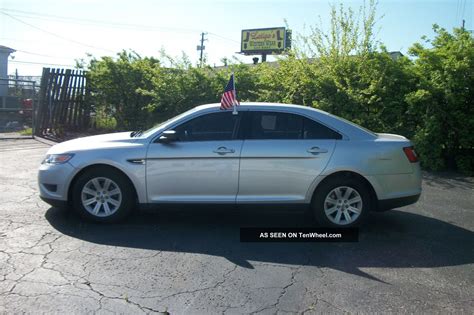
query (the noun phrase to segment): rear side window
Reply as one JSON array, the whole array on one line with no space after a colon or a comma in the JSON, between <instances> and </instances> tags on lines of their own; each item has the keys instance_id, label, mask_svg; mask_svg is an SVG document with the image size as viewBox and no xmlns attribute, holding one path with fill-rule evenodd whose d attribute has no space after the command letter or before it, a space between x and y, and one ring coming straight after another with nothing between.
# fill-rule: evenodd
<instances>
[{"instance_id":1,"label":"rear side window","mask_svg":"<svg viewBox=\"0 0 474 315\"><path fill-rule=\"evenodd\" d=\"M237 121L238 115L233 115L230 111L222 112L212 113L197 117L174 128L178 136L179 141L209 141L228 140L232 140L235 126Z\"/></svg>"},{"instance_id":2,"label":"rear side window","mask_svg":"<svg viewBox=\"0 0 474 315\"><path fill-rule=\"evenodd\" d=\"M337 140L342 139L342 135L335 131L315 121L311 120L307 118L303 118L304 120L304 139L335 139Z\"/></svg>"},{"instance_id":3,"label":"rear side window","mask_svg":"<svg viewBox=\"0 0 474 315\"><path fill-rule=\"evenodd\" d=\"M250 112L243 127L249 129L245 132L248 139L341 139L342 135L319 123L302 116L294 114L274 112Z\"/></svg>"},{"instance_id":4,"label":"rear side window","mask_svg":"<svg viewBox=\"0 0 474 315\"><path fill-rule=\"evenodd\" d=\"M294 115L290 115L283 113L261 112L253 112L250 117L251 118L249 139L301 139L302 135L302 118Z\"/></svg>"}]
</instances>

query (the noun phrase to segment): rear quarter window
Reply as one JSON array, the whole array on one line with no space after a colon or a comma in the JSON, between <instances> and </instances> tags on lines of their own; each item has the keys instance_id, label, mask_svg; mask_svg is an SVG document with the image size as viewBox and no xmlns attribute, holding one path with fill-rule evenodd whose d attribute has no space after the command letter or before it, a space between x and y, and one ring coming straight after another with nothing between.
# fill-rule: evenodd
<instances>
[{"instance_id":1,"label":"rear quarter window","mask_svg":"<svg viewBox=\"0 0 474 315\"><path fill-rule=\"evenodd\" d=\"M334 139L338 140L342 139L342 135L335 131L315 121L311 120L307 118L304 118L304 139Z\"/></svg>"}]
</instances>

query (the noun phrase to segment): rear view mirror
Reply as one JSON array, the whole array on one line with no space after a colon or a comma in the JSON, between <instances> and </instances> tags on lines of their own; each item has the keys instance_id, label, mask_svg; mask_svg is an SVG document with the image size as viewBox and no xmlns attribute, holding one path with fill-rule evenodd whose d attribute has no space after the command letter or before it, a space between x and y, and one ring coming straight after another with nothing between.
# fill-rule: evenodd
<instances>
[{"instance_id":1,"label":"rear view mirror","mask_svg":"<svg viewBox=\"0 0 474 315\"><path fill-rule=\"evenodd\" d=\"M162 133L158 141L162 143L167 143L172 142L178 140L178 135L177 137L176 131L172 130L167 130Z\"/></svg>"}]
</instances>

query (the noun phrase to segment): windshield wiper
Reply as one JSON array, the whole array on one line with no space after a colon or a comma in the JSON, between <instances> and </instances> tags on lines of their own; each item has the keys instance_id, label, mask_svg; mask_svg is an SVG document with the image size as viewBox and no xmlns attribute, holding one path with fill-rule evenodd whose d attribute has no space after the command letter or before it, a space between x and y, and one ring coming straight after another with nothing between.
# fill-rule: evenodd
<instances>
[{"instance_id":1,"label":"windshield wiper","mask_svg":"<svg viewBox=\"0 0 474 315\"><path fill-rule=\"evenodd\" d=\"M130 133L131 138L132 137L136 137L140 136L143 132L143 130L137 130L139 131L134 131Z\"/></svg>"}]
</instances>

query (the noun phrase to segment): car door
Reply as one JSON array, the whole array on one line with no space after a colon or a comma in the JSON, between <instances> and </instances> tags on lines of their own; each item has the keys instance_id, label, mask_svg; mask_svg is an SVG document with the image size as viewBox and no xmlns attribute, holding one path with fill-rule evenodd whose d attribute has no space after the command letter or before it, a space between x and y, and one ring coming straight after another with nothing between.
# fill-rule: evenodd
<instances>
[{"instance_id":1,"label":"car door","mask_svg":"<svg viewBox=\"0 0 474 315\"><path fill-rule=\"evenodd\" d=\"M236 203L271 202L304 202L309 188L317 177L325 168L335 147L336 140L343 138L337 132L315 121L303 116L291 113L277 112L249 111L242 124L245 138L241 154L239 189Z\"/></svg>"},{"instance_id":2,"label":"car door","mask_svg":"<svg viewBox=\"0 0 474 315\"><path fill-rule=\"evenodd\" d=\"M152 203L161 202L212 202L234 203L238 187L239 158L243 141L235 139L239 116L227 111L208 113L184 122L172 129L176 131L178 140L167 143L154 142L149 145L146 164L147 170L147 187L148 201Z\"/></svg>"}]
</instances>

